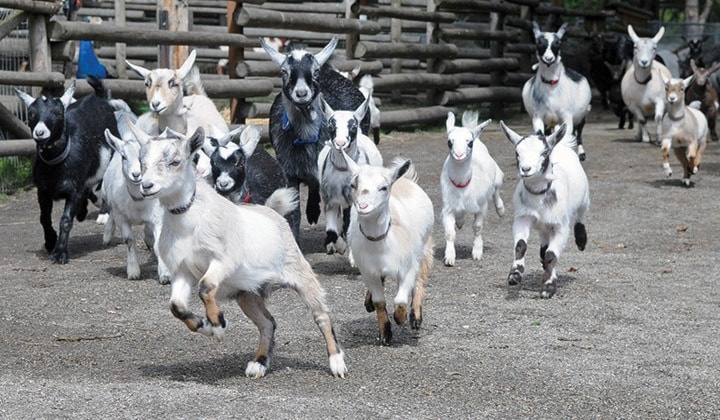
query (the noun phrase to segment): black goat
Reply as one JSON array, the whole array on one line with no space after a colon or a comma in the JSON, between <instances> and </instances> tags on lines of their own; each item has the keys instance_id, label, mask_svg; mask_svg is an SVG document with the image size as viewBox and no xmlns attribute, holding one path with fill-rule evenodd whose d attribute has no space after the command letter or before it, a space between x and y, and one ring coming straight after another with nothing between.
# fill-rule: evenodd
<instances>
[{"instance_id":1,"label":"black goat","mask_svg":"<svg viewBox=\"0 0 720 420\"><path fill-rule=\"evenodd\" d=\"M256 147L260 138L260 132L253 127L249 126L232 131L226 135L227 139L225 146L220 146L224 142L213 138L209 141L215 149L211 154L212 179L215 190L235 203L246 203L263 204L276 189L288 187L287 179L279 162L275 159L261 147ZM239 146L230 141L238 132L242 131Z\"/></svg>"},{"instance_id":2,"label":"black goat","mask_svg":"<svg viewBox=\"0 0 720 420\"><path fill-rule=\"evenodd\" d=\"M282 72L282 89L273 102L270 112L270 137L278 160L282 166L288 179L289 186L299 191L300 183L308 186L308 195L306 207L306 217L310 224L317 223L321 212L317 162L319 152L330 138L325 127L321 97L335 110L356 110L364 101L366 97L349 80L339 74L327 63L337 44L337 35L318 53L313 55L302 49L294 49L286 56L260 40L264 49ZM300 211L299 207L291 213L290 224L295 238L299 240ZM368 134L370 116L368 112L360 125L364 134Z\"/></svg>"},{"instance_id":3,"label":"black goat","mask_svg":"<svg viewBox=\"0 0 720 420\"><path fill-rule=\"evenodd\" d=\"M694 74L694 72L690 64L690 60L694 60L696 66L698 67L705 68L706 66L702 57L703 52L702 49L703 43L710 37L707 35L699 39L688 39L684 36L681 37L685 43L684 47L688 48L689 51L686 57L677 61L680 69L680 78L686 78Z\"/></svg>"},{"instance_id":4,"label":"black goat","mask_svg":"<svg viewBox=\"0 0 720 420\"><path fill-rule=\"evenodd\" d=\"M68 238L75 218L82 222L87 216L88 198L92 196L92 189L100 182L112 156L112 151L104 136L105 129L109 129L115 136L119 136L113 109L108 102L109 92L98 77L88 76L87 80L95 92L73 103L75 80L60 98L42 95L36 99L26 93L15 88L17 94L28 107L28 122L38 150L33 169L33 178L36 186L41 215L40 220L44 233L45 249L51 253L52 262L64 264L68 262ZM60 235L52 228L52 213L53 201L65 199L65 205L59 227Z\"/></svg>"},{"instance_id":5,"label":"black goat","mask_svg":"<svg viewBox=\"0 0 720 420\"><path fill-rule=\"evenodd\" d=\"M619 118L618 129L625 129L626 118L628 122L628 129L633 129L634 125L634 116L629 111L622 97L621 86L621 81L627 68L627 63L623 63L615 65L606 61L604 63L606 67L611 74L612 80L608 93L608 99L610 107L615 114Z\"/></svg>"}]
</instances>

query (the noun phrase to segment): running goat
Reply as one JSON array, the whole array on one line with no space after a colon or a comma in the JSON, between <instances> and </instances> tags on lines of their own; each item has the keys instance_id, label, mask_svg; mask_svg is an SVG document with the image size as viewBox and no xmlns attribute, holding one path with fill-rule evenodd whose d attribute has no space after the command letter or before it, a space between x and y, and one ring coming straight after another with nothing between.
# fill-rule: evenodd
<instances>
[{"instance_id":1,"label":"running goat","mask_svg":"<svg viewBox=\"0 0 720 420\"><path fill-rule=\"evenodd\" d=\"M463 226L465 215L469 213L474 216L473 228L475 237L472 250L472 259L479 260L483 254L483 242L481 234L484 218L487 212L489 201L493 200L497 214L501 217L505 212L504 204L499 194L503 181L503 173L478 137L491 120L478 124L478 112L464 112L461 127L455 127L455 115L449 111L446 124L449 152L441 171L440 182L442 201L442 222L445 233L446 244L444 262L446 266L454 266L456 257L455 248L456 226L459 230Z\"/></svg>"},{"instance_id":2,"label":"running goat","mask_svg":"<svg viewBox=\"0 0 720 420\"><path fill-rule=\"evenodd\" d=\"M685 104L685 91L692 82L693 76L683 79L668 79L663 76L663 81L665 85L665 98L667 105L667 111L662 119L660 137L663 166L666 176L672 176L672 170L668 159L671 146L683 168L684 173L682 181L685 186L690 186L690 176L697 173L707 141L708 133L708 123L702 111Z\"/></svg>"},{"instance_id":3,"label":"running goat","mask_svg":"<svg viewBox=\"0 0 720 420\"><path fill-rule=\"evenodd\" d=\"M274 289L283 287L295 290L310 310L325 340L331 373L337 377L343 377L347 371L343 353L338 344L331 323L325 301L325 293L310 265L301 252L286 221L279 213L284 214L296 207L296 203L274 202L272 195L265 206L249 204L238 206L217 194L206 182L197 181L192 157L203 146L204 134L201 127L189 138L169 132L168 138L144 136L140 137L142 174L141 192L146 199L157 198L164 210L162 231L159 240L159 251L171 274L171 296L170 307L174 316L184 322L191 331L218 337L224 334L227 324L217 302L217 298L231 298L236 300L242 310L257 325L260 335L260 343L253 359L248 363L245 372L248 377L263 377L268 369L276 325L266 306L266 300ZM196 285L199 289L199 295L205 307L205 319L191 312L188 306L191 293Z\"/></svg>"},{"instance_id":4,"label":"running goat","mask_svg":"<svg viewBox=\"0 0 720 420\"><path fill-rule=\"evenodd\" d=\"M521 136L514 132L501 121L500 125L515 149L518 172L520 179L514 194L515 217L513 225L514 259L508 279L509 285L516 285L521 282L525 268L525 256L527 249L527 241L532 228L538 230L540 238L540 255L544 270L541 297L550 299L556 291L556 265L568 241L571 230L574 230L575 241L581 252L586 247L587 237L584 220L590 204L588 181L582 166L565 137L566 126L562 124L555 133L547 136L539 135Z\"/></svg>"},{"instance_id":5,"label":"running goat","mask_svg":"<svg viewBox=\"0 0 720 420\"><path fill-rule=\"evenodd\" d=\"M299 191L300 184L307 184L308 194L305 213L309 224L317 223L320 215L320 189L317 164L319 152L330 138L326 129L321 97L335 110L356 110L365 99L361 92L347 79L334 70L327 62L335 49L338 39L335 35L328 44L318 53L314 55L302 49L295 49L287 55L280 53L261 39L261 44L274 63L282 70L282 88L271 106L269 127L270 137L278 159L288 178L289 186ZM295 237L299 239L300 229L300 211L299 206L292 214L290 225ZM367 134L369 127L369 115L366 115L360 125L362 132Z\"/></svg>"},{"instance_id":6,"label":"running goat","mask_svg":"<svg viewBox=\"0 0 720 420\"><path fill-rule=\"evenodd\" d=\"M434 222L433 204L428 196L416 182L415 170L408 159L396 158L389 168L366 165L358 165L345 154L352 176L351 186L353 201L352 214L348 235L348 242L352 255L367 288L365 307L368 312L376 311L378 323L380 344L389 346L392 336L391 325L387 313L384 289L385 280L389 278L398 281L398 290L394 302L394 319L399 326L408 320L408 306L412 305L409 314L411 329L419 329L422 323L422 305L433 260L432 230Z\"/></svg>"},{"instance_id":7,"label":"running goat","mask_svg":"<svg viewBox=\"0 0 720 420\"><path fill-rule=\"evenodd\" d=\"M88 198L93 196L92 191L101 181L111 158L112 150L105 140L104 130L108 129L115 135L119 135L113 109L109 103L109 93L100 79L89 75L87 80L95 92L74 102L73 96L76 85L75 79L60 98L43 95L35 98L15 88L16 93L26 105L28 110L28 123L37 148L33 171L33 179L36 186L40 213L40 220L44 233L44 247L51 255L52 262L63 264L68 263L68 239L74 220L83 221L87 215ZM60 235L52 228L52 215L53 201L65 199L65 204L59 227Z\"/></svg>"},{"instance_id":8,"label":"running goat","mask_svg":"<svg viewBox=\"0 0 720 420\"><path fill-rule=\"evenodd\" d=\"M567 23L563 24L556 33L542 32L537 23L533 21L533 32L536 40L537 74L529 79L523 87L522 94L524 107L532 119L533 131L537 134L547 134L550 129L556 130L559 124L564 123L568 129L566 135L569 139L575 133L577 148L577 153L581 161L585 159L586 155L583 145L582 132L592 97L590 86L585 77L573 70L564 67L560 54L562 40L567 27Z\"/></svg>"}]
</instances>

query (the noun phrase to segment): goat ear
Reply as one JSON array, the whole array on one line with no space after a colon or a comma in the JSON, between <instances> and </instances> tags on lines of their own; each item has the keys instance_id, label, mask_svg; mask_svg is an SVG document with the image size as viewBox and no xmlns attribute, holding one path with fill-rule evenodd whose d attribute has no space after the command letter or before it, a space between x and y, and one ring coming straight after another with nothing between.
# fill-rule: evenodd
<instances>
[{"instance_id":1,"label":"goat ear","mask_svg":"<svg viewBox=\"0 0 720 420\"><path fill-rule=\"evenodd\" d=\"M240 135L248 126L243 124L219 137L218 142L221 145L226 145L229 143L234 141L236 137ZM210 127L213 128L212 124Z\"/></svg>"},{"instance_id":2,"label":"goat ear","mask_svg":"<svg viewBox=\"0 0 720 420\"><path fill-rule=\"evenodd\" d=\"M545 138L546 141L552 149L559 141L563 139L566 133L567 129L567 125L563 122L554 132Z\"/></svg>"},{"instance_id":3,"label":"goat ear","mask_svg":"<svg viewBox=\"0 0 720 420\"><path fill-rule=\"evenodd\" d=\"M240 136L239 145L243 152L246 157L250 157L256 149L261 137L261 134L259 130L253 126L247 126L242 132Z\"/></svg>"},{"instance_id":4,"label":"goat ear","mask_svg":"<svg viewBox=\"0 0 720 420\"><path fill-rule=\"evenodd\" d=\"M337 35L335 35L325 47L318 53L314 55L314 56L320 67L321 67L328 61L335 49L338 41Z\"/></svg>"},{"instance_id":5,"label":"goat ear","mask_svg":"<svg viewBox=\"0 0 720 420\"><path fill-rule=\"evenodd\" d=\"M369 106L369 101L373 99L371 98L373 97L369 96L365 98L365 99L362 103L354 112L354 117L358 122L362 121L366 114L368 110Z\"/></svg>"},{"instance_id":6,"label":"goat ear","mask_svg":"<svg viewBox=\"0 0 720 420\"><path fill-rule=\"evenodd\" d=\"M73 79L70 85L66 90L60 99L65 109L72 103L74 92L75 94L76 84L76 79Z\"/></svg>"},{"instance_id":7,"label":"goat ear","mask_svg":"<svg viewBox=\"0 0 720 420\"><path fill-rule=\"evenodd\" d=\"M661 78L665 86L667 87L667 86L671 80L672 79L667 78L664 73L661 72Z\"/></svg>"},{"instance_id":8,"label":"goat ear","mask_svg":"<svg viewBox=\"0 0 720 420\"><path fill-rule=\"evenodd\" d=\"M133 123L129 116L125 116L126 123L134 136L140 144L141 146L146 144L149 140L148 134L143 131L137 126Z\"/></svg>"},{"instance_id":9,"label":"goat ear","mask_svg":"<svg viewBox=\"0 0 720 420\"><path fill-rule=\"evenodd\" d=\"M453 112L449 110L448 115L446 121L446 130L448 134L451 131L455 128L455 116Z\"/></svg>"},{"instance_id":10,"label":"goat ear","mask_svg":"<svg viewBox=\"0 0 720 420\"><path fill-rule=\"evenodd\" d=\"M561 26L555 34L555 35L558 39L562 39L567 29L568 25L568 23L566 22L561 25Z\"/></svg>"},{"instance_id":11,"label":"goat ear","mask_svg":"<svg viewBox=\"0 0 720 420\"><path fill-rule=\"evenodd\" d=\"M25 104L28 108L35 100L35 98L23 91L16 88L14 88L14 90L16 94Z\"/></svg>"},{"instance_id":12,"label":"goat ear","mask_svg":"<svg viewBox=\"0 0 720 420\"><path fill-rule=\"evenodd\" d=\"M358 164L350 157L347 154L344 149L340 150L345 160L347 165L350 172L354 176L359 172L360 168Z\"/></svg>"},{"instance_id":13,"label":"goat ear","mask_svg":"<svg viewBox=\"0 0 720 420\"><path fill-rule=\"evenodd\" d=\"M141 66L132 64L132 63L127 60L124 62L134 71L144 79L147 77L147 76L151 71Z\"/></svg>"},{"instance_id":14,"label":"goat ear","mask_svg":"<svg viewBox=\"0 0 720 420\"><path fill-rule=\"evenodd\" d=\"M690 65L693 72L697 72L698 70L698 68L696 64L694 59L691 58L690 61Z\"/></svg>"},{"instance_id":15,"label":"goat ear","mask_svg":"<svg viewBox=\"0 0 720 420\"><path fill-rule=\"evenodd\" d=\"M664 26L662 28L661 26L657 33L652 39L652 42L657 45L660 40L664 34L665 29Z\"/></svg>"},{"instance_id":16,"label":"goat ear","mask_svg":"<svg viewBox=\"0 0 720 420\"><path fill-rule=\"evenodd\" d=\"M482 132L492 121L492 119L489 119L481 123L475 128L472 130L473 136L474 138L478 138L478 137Z\"/></svg>"},{"instance_id":17,"label":"goat ear","mask_svg":"<svg viewBox=\"0 0 720 420\"><path fill-rule=\"evenodd\" d=\"M185 78L190 72L195 62L196 56L196 50L192 50L189 54L187 59L185 61L177 71L178 76L181 80Z\"/></svg>"},{"instance_id":18,"label":"goat ear","mask_svg":"<svg viewBox=\"0 0 720 420\"><path fill-rule=\"evenodd\" d=\"M323 114L326 120L329 120L335 112L333 108L321 97L322 106Z\"/></svg>"},{"instance_id":19,"label":"goat ear","mask_svg":"<svg viewBox=\"0 0 720 420\"><path fill-rule=\"evenodd\" d=\"M518 134L511 129L501 120L500 125L503 131L510 142L515 146L524 138Z\"/></svg>"},{"instance_id":20,"label":"goat ear","mask_svg":"<svg viewBox=\"0 0 720 420\"><path fill-rule=\"evenodd\" d=\"M411 161L410 159L406 159L403 163L396 167L392 175L392 179L391 183L395 182L400 178L409 170L411 165Z\"/></svg>"},{"instance_id":21,"label":"goat ear","mask_svg":"<svg viewBox=\"0 0 720 420\"><path fill-rule=\"evenodd\" d=\"M533 33L534 35L536 40L540 38L542 36L542 32L537 22L535 21L532 22L533 29Z\"/></svg>"},{"instance_id":22,"label":"goat ear","mask_svg":"<svg viewBox=\"0 0 720 420\"><path fill-rule=\"evenodd\" d=\"M278 67L282 67L283 64L286 59L285 55L281 53L265 42L264 38L260 37L260 43L262 47L272 60Z\"/></svg>"},{"instance_id":23,"label":"goat ear","mask_svg":"<svg viewBox=\"0 0 720 420\"><path fill-rule=\"evenodd\" d=\"M640 39L633 29L632 25L629 24L627 30L630 37L633 43L637 43Z\"/></svg>"},{"instance_id":24,"label":"goat ear","mask_svg":"<svg viewBox=\"0 0 720 420\"><path fill-rule=\"evenodd\" d=\"M110 130L106 128L104 131L104 135L107 142L111 147L113 149L117 152L124 157L123 148L124 141L120 138L113 135Z\"/></svg>"},{"instance_id":25,"label":"goat ear","mask_svg":"<svg viewBox=\"0 0 720 420\"><path fill-rule=\"evenodd\" d=\"M192 156L201 149L204 143L205 135L203 127L198 127L191 137L186 140L188 156Z\"/></svg>"}]
</instances>

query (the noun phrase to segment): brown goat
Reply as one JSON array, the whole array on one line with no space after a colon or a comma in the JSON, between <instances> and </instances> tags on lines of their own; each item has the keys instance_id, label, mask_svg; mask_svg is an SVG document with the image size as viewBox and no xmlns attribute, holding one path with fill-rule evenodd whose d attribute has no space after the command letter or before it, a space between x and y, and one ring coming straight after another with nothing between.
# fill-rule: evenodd
<instances>
[{"instance_id":1,"label":"brown goat","mask_svg":"<svg viewBox=\"0 0 720 420\"><path fill-rule=\"evenodd\" d=\"M720 62L710 68L698 67L694 60L690 59L690 63L694 76L694 81L687 89L685 93L685 103L689 104L694 101L701 101L700 109L707 119L710 137L712 141L718 141L718 135L716 131L716 119L718 111L718 93L708 81L709 76L720 68Z\"/></svg>"}]
</instances>

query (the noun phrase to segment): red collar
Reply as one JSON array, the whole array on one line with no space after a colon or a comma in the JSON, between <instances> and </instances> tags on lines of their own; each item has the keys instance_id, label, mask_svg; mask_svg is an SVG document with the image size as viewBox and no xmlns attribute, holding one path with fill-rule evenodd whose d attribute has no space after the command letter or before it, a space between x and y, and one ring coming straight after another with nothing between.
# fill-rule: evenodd
<instances>
[{"instance_id":1,"label":"red collar","mask_svg":"<svg viewBox=\"0 0 720 420\"><path fill-rule=\"evenodd\" d=\"M248 189L247 195L243 198L242 203L244 203L246 204L250 202L251 195L249 190Z\"/></svg>"},{"instance_id":2,"label":"red collar","mask_svg":"<svg viewBox=\"0 0 720 420\"><path fill-rule=\"evenodd\" d=\"M554 79L548 80L544 78L541 75L541 81L544 83L549 84L552 86L556 85L558 83L559 79Z\"/></svg>"},{"instance_id":3,"label":"red collar","mask_svg":"<svg viewBox=\"0 0 720 420\"><path fill-rule=\"evenodd\" d=\"M468 186L471 181L472 177L470 177L466 182L462 183L456 183L451 177L450 179L451 183L457 188L464 188Z\"/></svg>"}]
</instances>

